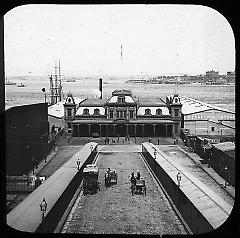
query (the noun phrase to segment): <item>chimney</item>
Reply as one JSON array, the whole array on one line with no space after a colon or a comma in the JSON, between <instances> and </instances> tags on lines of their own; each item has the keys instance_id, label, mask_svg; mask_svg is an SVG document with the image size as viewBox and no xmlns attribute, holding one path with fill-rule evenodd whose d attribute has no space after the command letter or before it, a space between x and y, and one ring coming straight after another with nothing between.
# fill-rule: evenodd
<instances>
[{"instance_id":1,"label":"chimney","mask_svg":"<svg viewBox=\"0 0 240 238\"><path fill-rule=\"evenodd\" d=\"M102 78L100 78L99 81L99 90L101 93L100 97L98 98L102 99Z\"/></svg>"}]
</instances>

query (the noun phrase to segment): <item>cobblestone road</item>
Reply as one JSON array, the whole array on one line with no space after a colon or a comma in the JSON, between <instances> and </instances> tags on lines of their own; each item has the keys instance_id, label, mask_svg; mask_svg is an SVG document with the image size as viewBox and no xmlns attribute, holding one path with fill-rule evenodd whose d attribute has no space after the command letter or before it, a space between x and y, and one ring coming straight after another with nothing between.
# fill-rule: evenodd
<instances>
[{"instance_id":1,"label":"cobblestone road","mask_svg":"<svg viewBox=\"0 0 240 238\"><path fill-rule=\"evenodd\" d=\"M99 169L99 173L100 191L93 195L87 195L83 196L82 191L72 209L62 230L63 233L108 234L156 234L160 235L167 234L181 234L186 233L183 226L168 202L163 193L158 187L146 168L138 153L140 146L133 147L123 146L101 146L100 153L97 162ZM130 185L130 173L139 171L146 180L147 196L139 195L131 196ZM118 183L109 188L105 188L104 183L104 174L108 167L115 170L118 175Z\"/></svg>"}]
</instances>

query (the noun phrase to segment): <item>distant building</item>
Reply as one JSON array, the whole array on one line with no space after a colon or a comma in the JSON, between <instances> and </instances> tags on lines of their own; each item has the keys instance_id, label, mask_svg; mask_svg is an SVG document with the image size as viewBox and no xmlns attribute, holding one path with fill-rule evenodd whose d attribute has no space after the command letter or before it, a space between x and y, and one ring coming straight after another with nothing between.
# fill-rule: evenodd
<instances>
[{"instance_id":1,"label":"distant building","mask_svg":"<svg viewBox=\"0 0 240 238\"><path fill-rule=\"evenodd\" d=\"M227 73L227 77L235 77L235 71L231 72L233 71L228 71Z\"/></svg>"},{"instance_id":2,"label":"distant building","mask_svg":"<svg viewBox=\"0 0 240 238\"><path fill-rule=\"evenodd\" d=\"M76 103L71 93L69 93L64 103L64 110L65 130L73 136L78 137L90 137L97 134L102 137L133 136L139 137L152 136L180 136L181 110L182 105L177 94L171 97L168 97L165 102L161 99L156 102L145 102L134 97L133 96L131 91L123 89L121 90L115 90L112 95L108 100L98 99L86 99L79 103Z\"/></svg>"},{"instance_id":3,"label":"distant building","mask_svg":"<svg viewBox=\"0 0 240 238\"><path fill-rule=\"evenodd\" d=\"M219 72L218 71L210 70L212 71L207 71L206 73L206 77L209 78L210 78L214 79L219 77Z\"/></svg>"}]
</instances>

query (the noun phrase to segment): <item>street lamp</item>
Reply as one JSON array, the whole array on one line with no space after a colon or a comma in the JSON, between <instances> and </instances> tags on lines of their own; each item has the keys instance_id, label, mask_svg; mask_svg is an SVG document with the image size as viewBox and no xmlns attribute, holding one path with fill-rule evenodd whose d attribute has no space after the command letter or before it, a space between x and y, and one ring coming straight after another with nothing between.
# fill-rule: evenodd
<instances>
[{"instance_id":1,"label":"street lamp","mask_svg":"<svg viewBox=\"0 0 240 238\"><path fill-rule=\"evenodd\" d=\"M224 169L225 171L225 181L224 188L226 188L227 184L227 179L228 167L226 165Z\"/></svg>"},{"instance_id":2,"label":"street lamp","mask_svg":"<svg viewBox=\"0 0 240 238\"><path fill-rule=\"evenodd\" d=\"M42 88L42 92L44 92L45 98L45 104L46 102L46 92L45 88Z\"/></svg>"},{"instance_id":3,"label":"street lamp","mask_svg":"<svg viewBox=\"0 0 240 238\"><path fill-rule=\"evenodd\" d=\"M177 176L178 186L180 187L181 176L180 172L178 172L176 178Z\"/></svg>"},{"instance_id":4,"label":"street lamp","mask_svg":"<svg viewBox=\"0 0 240 238\"><path fill-rule=\"evenodd\" d=\"M78 171L80 168L80 162L81 164L80 159L78 159L76 163L77 163Z\"/></svg>"},{"instance_id":5,"label":"street lamp","mask_svg":"<svg viewBox=\"0 0 240 238\"><path fill-rule=\"evenodd\" d=\"M44 197L40 205L40 210L42 213L42 221L44 218L44 216L47 209L47 203Z\"/></svg>"}]
</instances>

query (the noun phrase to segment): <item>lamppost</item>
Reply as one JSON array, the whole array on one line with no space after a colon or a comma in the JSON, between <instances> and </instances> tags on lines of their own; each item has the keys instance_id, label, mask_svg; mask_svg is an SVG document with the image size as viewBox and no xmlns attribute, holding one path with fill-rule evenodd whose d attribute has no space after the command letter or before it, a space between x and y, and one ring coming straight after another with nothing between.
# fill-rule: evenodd
<instances>
[{"instance_id":1,"label":"lamppost","mask_svg":"<svg viewBox=\"0 0 240 238\"><path fill-rule=\"evenodd\" d=\"M46 93L45 88L42 88L42 92L44 92L45 100L45 104L46 102Z\"/></svg>"},{"instance_id":2,"label":"lamppost","mask_svg":"<svg viewBox=\"0 0 240 238\"><path fill-rule=\"evenodd\" d=\"M227 181L228 167L227 166L224 167L225 175L225 182L224 187L225 189L227 185Z\"/></svg>"},{"instance_id":3,"label":"lamppost","mask_svg":"<svg viewBox=\"0 0 240 238\"><path fill-rule=\"evenodd\" d=\"M80 159L78 159L76 163L77 163L78 171L80 168L80 162L81 164Z\"/></svg>"},{"instance_id":4,"label":"lamppost","mask_svg":"<svg viewBox=\"0 0 240 238\"><path fill-rule=\"evenodd\" d=\"M32 162L33 173L34 175L35 162L35 160L33 156L31 160Z\"/></svg>"},{"instance_id":5,"label":"lamppost","mask_svg":"<svg viewBox=\"0 0 240 238\"><path fill-rule=\"evenodd\" d=\"M178 186L180 187L181 176L180 172L178 172L176 178L177 176Z\"/></svg>"},{"instance_id":6,"label":"lamppost","mask_svg":"<svg viewBox=\"0 0 240 238\"><path fill-rule=\"evenodd\" d=\"M40 210L42 213L42 221L44 219L45 213L47 209L47 203L44 197L40 205Z\"/></svg>"}]
</instances>

